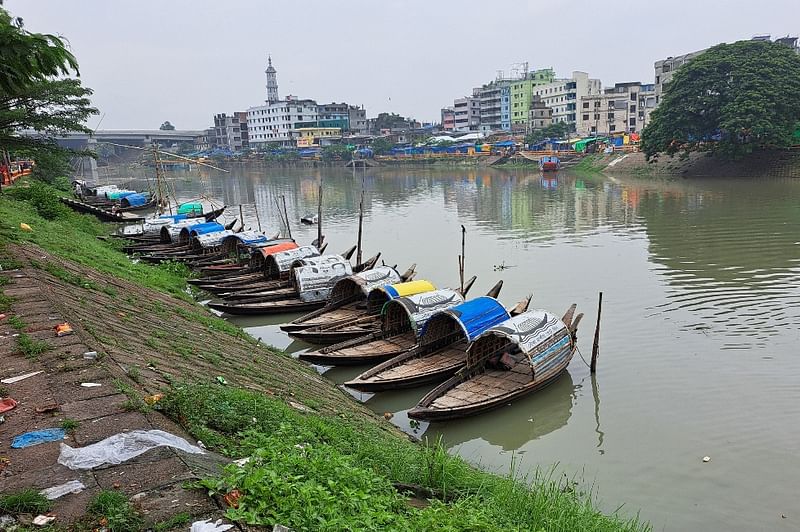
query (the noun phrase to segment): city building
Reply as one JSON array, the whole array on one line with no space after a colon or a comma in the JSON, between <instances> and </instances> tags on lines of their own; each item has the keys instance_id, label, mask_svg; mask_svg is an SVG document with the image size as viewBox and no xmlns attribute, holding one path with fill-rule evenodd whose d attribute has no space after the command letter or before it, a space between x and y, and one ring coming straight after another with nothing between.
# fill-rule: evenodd
<instances>
[{"instance_id":1,"label":"city building","mask_svg":"<svg viewBox=\"0 0 800 532\"><path fill-rule=\"evenodd\" d=\"M231 116L224 113L218 114L214 116L214 128L213 143L210 138L208 142L219 148L227 148L233 151L240 151L244 148L249 148L249 141L247 117L247 112L234 112Z\"/></svg>"},{"instance_id":2,"label":"city building","mask_svg":"<svg viewBox=\"0 0 800 532\"><path fill-rule=\"evenodd\" d=\"M579 116L577 112L578 103L586 96L600 94L602 90L600 79L591 79L586 72L574 71L571 77L535 86L532 90L534 96L539 96L544 103L553 110L552 123L565 123L580 131Z\"/></svg>"},{"instance_id":3,"label":"city building","mask_svg":"<svg viewBox=\"0 0 800 532\"><path fill-rule=\"evenodd\" d=\"M354 106L350 105L348 110L349 116L349 130L351 134L364 135L368 133L366 111L364 107Z\"/></svg>"},{"instance_id":4,"label":"city building","mask_svg":"<svg viewBox=\"0 0 800 532\"><path fill-rule=\"evenodd\" d=\"M530 103L528 107L528 120L526 124L526 132L529 131L546 128L552 124L553 110L545 104L539 95L533 95Z\"/></svg>"},{"instance_id":5,"label":"city building","mask_svg":"<svg viewBox=\"0 0 800 532\"><path fill-rule=\"evenodd\" d=\"M250 147L259 147L271 144L278 146L294 146L292 131L303 125L311 124L315 128L318 124L318 106L314 100L302 99L289 95L283 100L279 99L278 93L277 74L269 57L268 66L265 72L267 76L267 98L266 105L252 107L247 110L246 119Z\"/></svg>"},{"instance_id":6,"label":"city building","mask_svg":"<svg viewBox=\"0 0 800 532\"><path fill-rule=\"evenodd\" d=\"M194 137L194 147L195 151L205 151L210 149L214 147L215 132L215 128L207 128L198 135Z\"/></svg>"},{"instance_id":7,"label":"city building","mask_svg":"<svg viewBox=\"0 0 800 532\"><path fill-rule=\"evenodd\" d=\"M474 92L473 96L469 96L461 98L455 99L453 107L454 111L454 130L460 132L478 131L480 127L480 101Z\"/></svg>"},{"instance_id":8,"label":"city building","mask_svg":"<svg viewBox=\"0 0 800 532\"><path fill-rule=\"evenodd\" d=\"M441 108L441 124L442 130L447 131L455 131L455 112L454 107Z\"/></svg>"},{"instance_id":9,"label":"city building","mask_svg":"<svg viewBox=\"0 0 800 532\"><path fill-rule=\"evenodd\" d=\"M339 104L335 103L328 104L319 104L317 112L318 117L316 127L325 128L338 128L343 131L349 130L350 105L343 103Z\"/></svg>"},{"instance_id":10,"label":"city building","mask_svg":"<svg viewBox=\"0 0 800 532\"><path fill-rule=\"evenodd\" d=\"M531 105L534 95L534 87L555 81L555 75L552 68L548 68L524 73L522 79L511 81L511 125L512 131L523 131L528 127Z\"/></svg>"},{"instance_id":11,"label":"city building","mask_svg":"<svg viewBox=\"0 0 800 532\"><path fill-rule=\"evenodd\" d=\"M639 82L616 83L613 88L607 88L602 93L587 95L580 99L580 113L577 129L578 134L593 135L610 135L628 133L641 132L649 121L651 113L656 106L655 84L643 84Z\"/></svg>"},{"instance_id":12,"label":"city building","mask_svg":"<svg viewBox=\"0 0 800 532\"><path fill-rule=\"evenodd\" d=\"M294 130L292 134L295 139L296 145L299 148L303 147L322 146L328 145L342 138L342 129L337 127L301 127Z\"/></svg>"},{"instance_id":13,"label":"city building","mask_svg":"<svg viewBox=\"0 0 800 532\"><path fill-rule=\"evenodd\" d=\"M511 81L506 79L497 79L481 87L474 90L474 95L477 95L480 102L480 122L479 129L484 132L495 131L511 131L510 104L510 89Z\"/></svg>"},{"instance_id":14,"label":"city building","mask_svg":"<svg viewBox=\"0 0 800 532\"><path fill-rule=\"evenodd\" d=\"M705 49L699 51L688 53L680 56L670 57L654 62L655 78L655 96L656 106L659 103L663 93L664 85L671 80L676 70L682 65L687 63L705 51Z\"/></svg>"}]
</instances>

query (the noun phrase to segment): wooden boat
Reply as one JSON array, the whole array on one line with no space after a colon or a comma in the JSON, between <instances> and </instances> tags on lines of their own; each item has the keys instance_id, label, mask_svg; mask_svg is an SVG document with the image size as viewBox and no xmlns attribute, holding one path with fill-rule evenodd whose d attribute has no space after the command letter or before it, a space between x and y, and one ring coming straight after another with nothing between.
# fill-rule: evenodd
<instances>
[{"instance_id":1,"label":"wooden boat","mask_svg":"<svg viewBox=\"0 0 800 532\"><path fill-rule=\"evenodd\" d=\"M542 156L539 160L539 167L540 171L555 171L559 170L560 166L560 159L555 156Z\"/></svg>"},{"instance_id":2,"label":"wooden boat","mask_svg":"<svg viewBox=\"0 0 800 532\"><path fill-rule=\"evenodd\" d=\"M298 260L291 265L289 277L285 279L281 278L269 281L261 281L223 291L217 291L217 297L230 301L251 302L277 299L273 296L276 291L289 290L289 294L297 286L295 269L301 267L323 267L320 271L314 273L313 275L319 275L321 284L334 283L342 276L327 279L326 265L338 262L337 257L345 260L350 274L364 272L374 268L380 256L378 253L364 262L351 267L347 258L336 255L325 255ZM330 285L326 289L325 301L329 298ZM303 270L309 275L307 270Z\"/></svg>"},{"instance_id":3,"label":"wooden boat","mask_svg":"<svg viewBox=\"0 0 800 532\"><path fill-rule=\"evenodd\" d=\"M474 277L467 283L463 294L459 291L448 289L442 289L391 299L384 307L381 316L381 330L357 338L317 350L299 354L299 359L315 364L330 366L373 364L392 358L408 351L417 345L419 333L429 318L438 311L445 310L464 302L464 297L474 282ZM486 295L497 298L502 287L501 280Z\"/></svg>"},{"instance_id":4,"label":"wooden boat","mask_svg":"<svg viewBox=\"0 0 800 532\"><path fill-rule=\"evenodd\" d=\"M257 283L279 280L288 280L291 267L296 261L319 256L324 252L327 244L318 249L315 245L305 246L300 246L289 244L283 244L276 248L263 248L255 250L250 257L247 271L215 274L196 279L190 279L188 282L204 290L214 293L226 292L240 288L257 288ZM355 252L357 246L353 246L341 255L349 260Z\"/></svg>"},{"instance_id":5,"label":"wooden boat","mask_svg":"<svg viewBox=\"0 0 800 532\"><path fill-rule=\"evenodd\" d=\"M511 318L483 332L468 349L466 366L456 375L431 391L408 414L410 418L428 420L447 420L481 413L507 404L523 396L534 392L553 382L567 367L575 351L577 328L583 314L573 318L576 305L572 305L562 319L544 310L532 310Z\"/></svg>"},{"instance_id":6,"label":"wooden boat","mask_svg":"<svg viewBox=\"0 0 800 532\"><path fill-rule=\"evenodd\" d=\"M352 274L354 269L346 258L336 255L326 255L326 256L309 258L301 261L291 269L290 287L281 288L252 299L227 303L208 303L209 308L229 314L272 314L294 312L307 312L324 306L336 281L341 278ZM359 266L368 270L377 262L379 254L372 259Z\"/></svg>"},{"instance_id":7,"label":"wooden boat","mask_svg":"<svg viewBox=\"0 0 800 532\"><path fill-rule=\"evenodd\" d=\"M155 196L151 197L145 194L139 193L123 196L119 202L118 210L124 212L143 210L151 209L157 207L157 200Z\"/></svg>"},{"instance_id":8,"label":"wooden boat","mask_svg":"<svg viewBox=\"0 0 800 532\"><path fill-rule=\"evenodd\" d=\"M384 286L395 286L392 290L396 297L434 290L435 286L427 281L413 281L416 265L412 265L408 270L401 275L393 268L386 266L378 267L368 272L353 275L337 281L332 290L329 302L323 308L300 317L287 324L280 326L283 331L291 334L300 331L317 327L324 327L379 313L384 303L392 297L385 291ZM398 295L397 290L405 292Z\"/></svg>"},{"instance_id":9,"label":"wooden boat","mask_svg":"<svg viewBox=\"0 0 800 532\"><path fill-rule=\"evenodd\" d=\"M60 197L60 201L74 210L78 212L95 215L99 220L110 222L135 222L144 220L143 217L134 215L130 213L121 212L108 210L75 200L68 198Z\"/></svg>"},{"instance_id":10,"label":"wooden boat","mask_svg":"<svg viewBox=\"0 0 800 532\"><path fill-rule=\"evenodd\" d=\"M366 392L375 392L387 390L416 387L426 383L444 380L450 377L466 364L466 352L471 342L487 329L508 319L511 314L494 298L482 296L432 315L424 327L417 346L406 352L384 362L345 383L347 387ZM529 297L519 303L513 310L516 315L525 311L530 301Z\"/></svg>"}]
</instances>

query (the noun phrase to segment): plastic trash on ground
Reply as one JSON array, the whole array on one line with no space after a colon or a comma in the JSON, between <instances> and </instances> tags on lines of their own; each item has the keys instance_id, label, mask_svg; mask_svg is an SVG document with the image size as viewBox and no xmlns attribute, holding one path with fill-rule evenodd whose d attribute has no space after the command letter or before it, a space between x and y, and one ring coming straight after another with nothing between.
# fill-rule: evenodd
<instances>
[{"instance_id":1,"label":"plastic trash on ground","mask_svg":"<svg viewBox=\"0 0 800 532\"><path fill-rule=\"evenodd\" d=\"M58 463L74 470L79 469L90 469L108 464L119 464L144 453L151 449L163 446L172 447L193 454L203 454L203 450L189 443L184 439L164 431L158 430L138 430L129 432L116 434L98 442L84 447L74 448L62 443Z\"/></svg>"},{"instance_id":2,"label":"plastic trash on ground","mask_svg":"<svg viewBox=\"0 0 800 532\"><path fill-rule=\"evenodd\" d=\"M191 527L190 532L224 532L234 527L230 524L223 524L222 520L218 520L213 523L210 518L206 520L193 522Z\"/></svg>"},{"instance_id":3,"label":"plastic trash on ground","mask_svg":"<svg viewBox=\"0 0 800 532\"><path fill-rule=\"evenodd\" d=\"M73 480L62 484L45 489L40 492L43 495L50 501L71 493L78 493L84 490L85 486L80 480Z\"/></svg>"},{"instance_id":4,"label":"plastic trash on ground","mask_svg":"<svg viewBox=\"0 0 800 532\"><path fill-rule=\"evenodd\" d=\"M69 323L65 322L60 324L55 327L56 335L60 337L72 334L73 330Z\"/></svg>"},{"instance_id":5,"label":"plastic trash on ground","mask_svg":"<svg viewBox=\"0 0 800 532\"><path fill-rule=\"evenodd\" d=\"M85 382L83 383L82 383L79 385L86 388L99 387L103 385L99 383Z\"/></svg>"},{"instance_id":6,"label":"plastic trash on ground","mask_svg":"<svg viewBox=\"0 0 800 532\"><path fill-rule=\"evenodd\" d=\"M32 230L31 226L25 223L20 223L19 228L20 226L20 229L27 232L31 232Z\"/></svg>"},{"instance_id":7,"label":"plastic trash on ground","mask_svg":"<svg viewBox=\"0 0 800 532\"><path fill-rule=\"evenodd\" d=\"M36 526L40 526L41 527L46 526L52 523L57 518L51 514L47 514L45 515L39 515L33 519L32 523Z\"/></svg>"},{"instance_id":8,"label":"plastic trash on ground","mask_svg":"<svg viewBox=\"0 0 800 532\"><path fill-rule=\"evenodd\" d=\"M9 397L0 400L0 413L4 413L9 411L16 407L18 403L13 399Z\"/></svg>"},{"instance_id":9,"label":"plastic trash on ground","mask_svg":"<svg viewBox=\"0 0 800 532\"><path fill-rule=\"evenodd\" d=\"M44 372L40 370L41 371L37 371L25 374L20 375L15 377L11 377L1 380L0 379L0 383L7 384L12 384L17 382L39 374Z\"/></svg>"},{"instance_id":10,"label":"plastic trash on ground","mask_svg":"<svg viewBox=\"0 0 800 532\"><path fill-rule=\"evenodd\" d=\"M64 429L58 428L51 428L24 433L15 437L12 442L11 447L16 449L29 447L34 445L61 440L65 438L65 433Z\"/></svg>"}]
</instances>

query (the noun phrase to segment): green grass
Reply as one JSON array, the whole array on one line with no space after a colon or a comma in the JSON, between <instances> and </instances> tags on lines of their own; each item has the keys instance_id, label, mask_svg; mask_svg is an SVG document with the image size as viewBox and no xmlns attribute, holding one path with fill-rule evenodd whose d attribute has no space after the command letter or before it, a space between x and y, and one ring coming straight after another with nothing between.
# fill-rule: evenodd
<instances>
[{"instance_id":1,"label":"green grass","mask_svg":"<svg viewBox=\"0 0 800 532\"><path fill-rule=\"evenodd\" d=\"M76 420L69 418L65 418L61 423L61 428L68 432L73 432L79 428L80 422Z\"/></svg>"},{"instance_id":2,"label":"green grass","mask_svg":"<svg viewBox=\"0 0 800 532\"><path fill-rule=\"evenodd\" d=\"M476 469L458 457L450 455L439 441L417 445L357 415L322 416L298 412L278 399L240 389L203 384L186 384L175 387L157 407L183 424L191 434L211 448L233 457L251 456L251 460L244 468L230 466L222 477L202 482L210 491L223 494L235 488L242 492L239 509L228 509L229 518L251 524L280 522L296 530L339 530L346 521L355 529L428 530L647 530L647 526L634 519L603 515L594 507L594 494L576 489L574 482L540 471L528 479L514 474L502 478ZM418 485L436 491L444 501L422 511L408 509L391 486L393 482Z\"/></svg>"},{"instance_id":3,"label":"green grass","mask_svg":"<svg viewBox=\"0 0 800 532\"><path fill-rule=\"evenodd\" d=\"M56 217L49 219L41 216L31 199L24 194L8 195L0 196L0 241L33 242L53 254L94 268L98 270L174 296L188 301L192 299L186 292L186 269L180 265L169 264L160 266L132 262L121 250L124 241L117 239L99 240L97 236L105 236L114 230L114 225L102 223L93 216L80 214L67 210L57 209ZM41 195L50 195L57 199L58 192L54 188L43 185ZM24 232L19 229L19 223L26 223L32 227L32 232Z\"/></svg>"},{"instance_id":4,"label":"green grass","mask_svg":"<svg viewBox=\"0 0 800 532\"><path fill-rule=\"evenodd\" d=\"M21 491L5 495L0 497L0 513L23 514L21 513L34 514L42 513L49 510L51 506L51 502L43 495L34 489L26 489Z\"/></svg>"},{"instance_id":5,"label":"green grass","mask_svg":"<svg viewBox=\"0 0 800 532\"><path fill-rule=\"evenodd\" d=\"M12 304L15 300L14 298L1 293L0 294L0 311L5 312L9 310Z\"/></svg>"},{"instance_id":6,"label":"green grass","mask_svg":"<svg viewBox=\"0 0 800 532\"><path fill-rule=\"evenodd\" d=\"M179 513L166 520L156 523L153 527L153 532L165 532L177 528L183 528L190 523L192 519L190 514L183 512L185 513Z\"/></svg>"},{"instance_id":7,"label":"green grass","mask_svg":"<svg viewBox=\"0 0 800 532\"><path fill-rule=\"evenodd\" d=\"M106 519L107 523L104 527L110 532L137 532L142 530L143 520L133 507L125 495L121 493L108 490L104 490L92 499L87 507L87 512L91 515L98 519Z\"/></svg>"},{"instance_id":8,"label":"green grass","mask_svg":"<svg viewBox=\"0 0 800 532\"><path fill-rule=\"evenodd\" d=\"M19 330L24 329L27 325L18 315L13 315L8 318L8 322L14 329Z\"/></svg>"},{"instance_id":9,"label":"green grass","mask_svg":"<svg viewBox=\"0 0 800 532\"><path fill-rule=\"evenodd\" d=\"M24 333L20 333L17 339L18 348L23 355L27 358L33 360L38 359L38 356L50 350L51 346L45 341L35 339Z\"/></svg>"}]
</instances>

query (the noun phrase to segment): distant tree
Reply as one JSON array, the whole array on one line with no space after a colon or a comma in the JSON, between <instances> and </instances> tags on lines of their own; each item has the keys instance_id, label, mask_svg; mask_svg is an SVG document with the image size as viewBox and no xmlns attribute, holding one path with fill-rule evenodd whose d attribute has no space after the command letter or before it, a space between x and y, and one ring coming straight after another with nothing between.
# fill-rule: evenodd
<instances>
[{"instance_id":1,"label":"distant tree","mask_svg":"<svg viewBox=\"0 0 800 532\"><path fill-rule=\"evenodd\" d=\"M564 122L556 122L539 129L535 129L526 135L525 140L525 144L534 144L549 138L555 138L559 139L564 137L573 130L570 125Z\"/></svg>"},{"instance_id":2,"label":"distant tree","mask_svg":"<svg viewBox=\"0 0 800 532\"><path fill-rule=\"evenodd\" d=\"M391 140L385 137L378 137L371 142L370 146L375 154L379 155L388 153L392 148L394 144Z\"/></svg>"},{"instance_id":3,"label":"distant tree","mask_svg":"<svg viewBox=\"0 0 800 532\"><path fill-rule=\"evenodd\" d=\"M792 141L792 135L800 122L800 55L784 45L765 41L742 41L731 44L721 44L713 47L678 69L665 89L661 102L653 112L650 123L643 130L641 147L649 159L662 152L669 154L693 151L712 151L735 157L760 149L788 146Z\"/></svg>"},{"instance_id":4,"label":"distant tree","mask_svg":"<svg viewBox=\"0 0 800 532\"><path fill-rule=\"evenodd\" d=\"M169 121L165 121L160 127L159 129L165 131L170 131L175 130L175 126L170 123Z\"/></svg>"},{"instance_id":5,"label":"distant tree","mask_svg":"<svg viewBox=\"0 0 800 532\"><path fill-rule=\"evenodd\" d=\"M352 149L349 149L347 145L339 144L324 146L321 150L321 155L322 159L327 161L336 160L348 161L352 159Z\"/></svg>"},{"instance_id":6,"label":"distant tree","mask_svg":"<svg viewBox=\"0 0 800 532\"><path fill-rule=\"evenodd\" d=\"M374 130L378 132L383 129L402 128L409 128L409 120L395 113L384 113L379 114L374 120Z\"/></svg>"}]
</instances>

